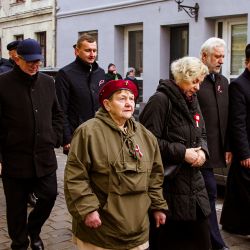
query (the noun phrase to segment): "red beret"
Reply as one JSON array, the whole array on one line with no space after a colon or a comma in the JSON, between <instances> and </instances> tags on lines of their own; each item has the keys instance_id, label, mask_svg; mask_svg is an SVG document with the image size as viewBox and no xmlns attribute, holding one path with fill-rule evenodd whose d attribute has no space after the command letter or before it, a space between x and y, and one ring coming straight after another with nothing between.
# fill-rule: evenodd
<instances>
[{"instance_id":1,"label":"red beret","mask_svg":"<svg viewBox=\"0 0 250 250\"><path fill-rule=\"evenodd\" d=\"M120 79L118 80L112 80L107 82L101 89L99 93L99 102L103 107L103 101L104 99L108 99L114 92L121 90L127 90L131 91L134 95L135 100L137 99L138 95L138 91L137 87L135 83L129 80L126 80Z\"/></svg>"}]
</instances>

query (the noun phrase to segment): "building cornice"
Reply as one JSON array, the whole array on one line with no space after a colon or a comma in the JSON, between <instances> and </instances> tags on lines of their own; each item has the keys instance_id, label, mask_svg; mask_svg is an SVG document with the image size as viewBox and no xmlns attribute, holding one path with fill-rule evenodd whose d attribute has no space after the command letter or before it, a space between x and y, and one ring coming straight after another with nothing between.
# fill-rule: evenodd
<instances>
[{"instance_id":1,"label":"building cornice","mask_svg":"<svg viewBox=\"0 0 250 250\"><path fill-rule=\"evenodd\" d=\"M53 12L53 8L51 5L50 7L42 8L41 9L29 10L19 13L17 13L14 15L9 16L5 17L1 17L0 19L0 23L15 21L23 19L32 18L30 17L35 17L43 15L52 14Z\"/></svg>"},{"instance_id":2,"label":"building cornice","mask_svg":"<svg viewBox=\"0 0 250 250\"><path fill-rule=\"evenodd\" d=\"M128 1L123 1L118 3L105 5L97 7L84 9L73 11L65 12L57 14L57 18L59 19L61 18L65 18L74 16L90 14L108 11L118 10L119 9L133 7L144 5L161 2L170 1L168 0L130 0Z\"/></svg>"}]
</instances>

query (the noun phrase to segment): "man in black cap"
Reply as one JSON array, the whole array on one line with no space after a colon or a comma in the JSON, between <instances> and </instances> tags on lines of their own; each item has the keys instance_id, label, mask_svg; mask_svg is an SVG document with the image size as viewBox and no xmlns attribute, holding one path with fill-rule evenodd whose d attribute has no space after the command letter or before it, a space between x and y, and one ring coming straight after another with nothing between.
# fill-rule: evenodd
<instances>
[{"instance_id":1,"label":"man in black cap","mask_svg":"<svg viewBox=\"0 0 250 250\"><path fill-rule=\"evenodd\" d=\"M11 70L13 68L15 61L14 63L14 59L16 55L16 51L17 45L18 45L20 41L12 41L14 42L10 42L7 46L7 50L9 51L9 59L1 58L0 61L0 74Z\"/></svg>"},{"instance_id":2,"label":"man in black cap","mask_svg":"<svg viewBox=\"0 0 250 250\"><path fill-rule=\"evenodd\" d=\"M250 218L249 214L250 208L250 108L250 44L248 44L245 49L245 70L240 76L232 81L229 86L229 93L230 107L229 105L230 118L229 122L230 126L230 135L232 143L232 150L234 154L234 157L228 174L226 195L223 206L221 217L221 222L223 230L225 230L231 233L243 235L250 235Z\"/></svg>"},{"instance_id":3,"label":"man in black cap","mask_svg":"<svg viewBox=\"0 0 250 250\"><path fill-rule=\"evenodd\" d=\"M58 102L53 79L47 75L39 72L40 63L43 58L40 45L34 39L24 39L17 47L17 57L15 57L15 64L13 70L1 75L0 77L0 160L2 167L2 178L4 191L6 199L8 232L12 241L10 249L27 250L29 245L29 237L31 242L31 248L34 250L41 250L45 248L40 237L41 228L49 216L54 205L57 194L57 182L56 175L57 163L54 148L60 146L62 134L63 113ZM29 215L27 221L27 204L29 193L35 192L38 199L35 206Z\"/></svg>"},{"instance_id":4,"label":"man in black cap","mask_svg":"<svg viewBox=\"0 0 250 250\"><path fill-rule=\"evenodd\" d=\"M15 57L17 56L17 47L20 42L21 41L16 40L16 41L11 42L7 45L7 49L9 52L9 58L10 62L14 65L15 61Z\"/></svg>"}]
</instances>

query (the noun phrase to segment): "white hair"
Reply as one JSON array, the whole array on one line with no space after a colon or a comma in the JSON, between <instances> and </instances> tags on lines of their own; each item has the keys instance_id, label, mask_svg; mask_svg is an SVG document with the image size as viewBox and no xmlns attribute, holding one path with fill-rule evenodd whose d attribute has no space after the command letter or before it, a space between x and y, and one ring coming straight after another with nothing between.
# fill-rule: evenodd
<instances>
[{"instance_id":1,"label":"white hair","mask_svg":"<svg viewBox=\"0 0 250 250\"><path fill-rule=\"evenodd\" d=\"M178 59L171 64L171 71L177 84L177 86L180 82L184 81L191 82L199 77L207 75L209 72L207 66L199 59L195 57L187 57L189 56Z\"/></svg>"},{"instance_id":2,"label":"white hair","mask_svg":"<svg viewBox=\"0 0 250 250\"><path fill-rule=\"evenodd\" d=\"M208 54L212 53L214 48L219 47L224 47L225 49L226 45L226 44L224 40L220 38L214 37L212 37L210 38L203 43L200 50L200 55L201 57L203 53L207 53Z\"/></svg>"}]
</instances>

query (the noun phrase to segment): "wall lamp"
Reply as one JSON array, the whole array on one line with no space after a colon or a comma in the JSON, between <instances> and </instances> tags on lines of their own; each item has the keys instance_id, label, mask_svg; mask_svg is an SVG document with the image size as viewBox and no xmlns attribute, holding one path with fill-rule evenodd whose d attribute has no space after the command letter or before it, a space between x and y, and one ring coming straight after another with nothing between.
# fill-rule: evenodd
<instances>
[{"instance_id":1,"label":"wall lamp","mask_svg":"<svg viewBox=\"0 0 250 250\"><path fill-rule=\"evenodd\" d=\"M196 2L194 7L190 6L182 5L182 2L185 0L175 0L175 1L178 5L178 11L180 11L184 10L191 18L195 18L196 23L198 21L198 17L199 7L198 2L197 4Z\"/></svg>"}]
</instances>

